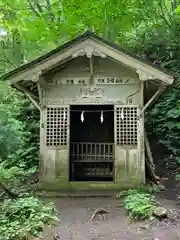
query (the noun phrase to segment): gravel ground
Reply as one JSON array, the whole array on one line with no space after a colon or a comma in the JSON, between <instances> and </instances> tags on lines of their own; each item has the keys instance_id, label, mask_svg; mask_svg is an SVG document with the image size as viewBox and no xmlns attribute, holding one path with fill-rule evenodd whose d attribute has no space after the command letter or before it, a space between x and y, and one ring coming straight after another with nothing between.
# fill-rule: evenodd
<instances>
[{"instance_id":1,"label":"gravel ground","mask_svg":"<svg viewBox=\"0 0 180 240\"><path fill-rule=\"evenodd\" d=\"M133 222L129 220L124 211L122 207L122 203L118 200L110 198L97 198L71 198L67 199L63 198L53 200L55 203L60 213L60 222L58 226L54 229L46 229L47 235L45 240L52 240L52 234L58 234L59 236L58 240L153 240L157 239L160 240L173 240L180 239L180 224L177 222L166 221L158 222L157 221L152 224L148 226L145 222ZM89 221L95 209L104 208L110 212L107 215L105 220L100 220L97 216L91 223ZM174 211L179 211L173 201L163 200L161 199L162 206L166 207L168 209L175 209Z\"/></svg>"}]
</instances>

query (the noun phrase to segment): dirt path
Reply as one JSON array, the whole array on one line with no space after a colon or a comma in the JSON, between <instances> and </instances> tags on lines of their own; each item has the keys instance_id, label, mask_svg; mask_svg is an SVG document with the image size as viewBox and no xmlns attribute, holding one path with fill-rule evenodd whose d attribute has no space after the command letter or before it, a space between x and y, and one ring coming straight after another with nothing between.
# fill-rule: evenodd
<instances>
[{"instance_id":1,"label":"dirt path","mask_svg":"<svg viewBox=\"0 0 180 240\"><path fill-rule=\"evenodd\" d=\"M165 222L155 223L147 229L141 229L146 224L143 222L130 222L125 214L123 208L117 205L121 205L120 201L110 198L75 198L71 199L55 199L54 201L60 213L60 223L54 230L55 233L59 233L61 237L57 240L125 240L150 240L154 239L163 240L173 240L180 239L180 225L167 224L169 225L167 227ZM96 208L107 208L110 212L105 220L94 219L93 223L88 223L91 217L93 212ZM170 201L164 200L162 204L168 208L175 208L174 202ZM47 240L52 240L52 236L47 238Z\"/></svg>"}]
</instances>

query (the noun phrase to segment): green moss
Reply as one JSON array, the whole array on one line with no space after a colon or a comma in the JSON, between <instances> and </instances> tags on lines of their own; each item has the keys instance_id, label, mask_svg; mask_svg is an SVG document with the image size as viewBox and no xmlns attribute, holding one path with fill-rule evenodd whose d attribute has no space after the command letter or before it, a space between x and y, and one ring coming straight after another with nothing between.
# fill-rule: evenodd
<instances>
[{"instance_id":1,"label":"green moss","mask_svg":"<svg viewBox=\"0 0 180 240\"><path fill-rule=\"evenodd\" d=\"M62 181L56 180L58 181L44 182L40 182L38 186L37 185L37 190L53 191L64 192L64 193L71 192L89 191L93 192L100 191L104 192L109 191L118 191L121 189L126 189L139 186L139 184L135 182L124 183L102 182L99 183L95 182L72 182Z\"/></svg>"}]
</instances>

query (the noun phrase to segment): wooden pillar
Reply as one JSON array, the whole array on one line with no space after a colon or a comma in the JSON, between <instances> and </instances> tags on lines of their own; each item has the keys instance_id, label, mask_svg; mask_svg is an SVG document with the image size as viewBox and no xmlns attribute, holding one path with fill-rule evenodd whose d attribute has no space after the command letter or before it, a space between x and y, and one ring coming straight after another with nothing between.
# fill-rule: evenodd
<instances>
[{"instance_id":1,"label":"wooden pillar","mask_svg":"<svg viewBox=\"0 0 180 240\"><path fill-rule=\"evenodd\" d=\"M139 181L143 184L145 184L145 156L144 139L144 113L140 114L140 110L139 113L139 122L138 137L138 141L139 163ZM140 97L140 109L142 109L144 105L144 82L142 81L139 83L141 84Z\"/></svg>"},{"instance_id":2,"label":"wooden pillar","mask_svg":"<svg viewBox=\"0 0 180 240\"><path fill-rule=\"evenodd\" d=\"M61 183L68 183L69 179L69 106L65 105L59 106L49 106L42 110L41 115L41 129L40 138L41 136L40 145L40 154L41 180L45 182L51 182L55 181Z\"/></svg>"},{"instance_id":3,"label":"wooden pillar","mask_svg":"<svg viewBox=\"0 0 180 240\"><path fill-rule=\"evenodd\" d=\"M114 168L115 168L114 175L114 181L117 183L122 183L122 184L128 181L127 176L127 167L126 162L127 156L127 152L121 145L120 147L119 140L120 122L120 114L122 106L123 105L114 105L114 134L115 138L114 145L115 145L114 149L115 153Z\"/></svg>"},{"instance_id":4,"label":"wooden pillar","mask_svg":"<svg viewBox=\"0 0 180 240\"><path fill-rule=\"evenodd\" d=\"M115 126L115 176L115 182L118 183L122 184L122 187L125 186L131 187L139 185L141 183L140 179L140 175L139 171L140 167L139 148L138 141L136 137L135 138L135 134L139 134L137 133L135 125L137 124L136 116L138 111L138 107L137 106L121 105L115 105L115 118L114 122ZM129 124L131 120L131 127L135 127L132 129L133 133L133 135L130 131L129 134L126 132L131 130ZM139 129L138 125L137 129Z\"/></svg>"},{"instance_id":5,"label":"wooden pillar","mask_svg":"<svg viewBox=\"0 0 180 240\"><path fill-rule=\"evenodd\" d=\"M40 174L40 181L43 181L45 178L46 172L45 168L46 170L46 165L44 157L46 149L46 142L45 144L46 139L45 136L46 132L45 115L46 109L44 108L43 107L40 111L40 151L39 158Z\"/></svg>"}]
</instances>

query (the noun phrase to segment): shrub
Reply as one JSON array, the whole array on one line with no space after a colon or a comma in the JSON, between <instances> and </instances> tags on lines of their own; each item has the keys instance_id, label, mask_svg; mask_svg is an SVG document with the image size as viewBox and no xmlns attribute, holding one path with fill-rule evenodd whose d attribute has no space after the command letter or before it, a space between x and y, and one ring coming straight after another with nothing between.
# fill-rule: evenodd
<instances>
[{"instance_id":1,"label":"shrub","mask_svg":"<svg viewBox=\"0 0 180 240\"><path fill-rule=\"evenodd\" d=\"M56 216L56 211L54 206L52 203L46 204L34 197L28 197L26 198L20 198L16 200L6 200L2 206L0 210L0 217L1 221L0 228L0 233L1 239L6 240L24 240L28 234L35 236L38 236L43 230L43 224L49 224L54 223L59 220Z\"/></svg>"},{"instance_id":2,"label":"shrub","mask_svg":"<svg viewBox=\"0 0 180 240\"><path fill-rule=\"evenodd\" d=\"M155 205L155 197L148 193L144 193L137 190L127 190L129 191L124 191L119 194L118 197L124 197L124 206L127 211L129 216L134 219L144 219L149 218L152 216Z\"/></svg>"}]
</instances>

